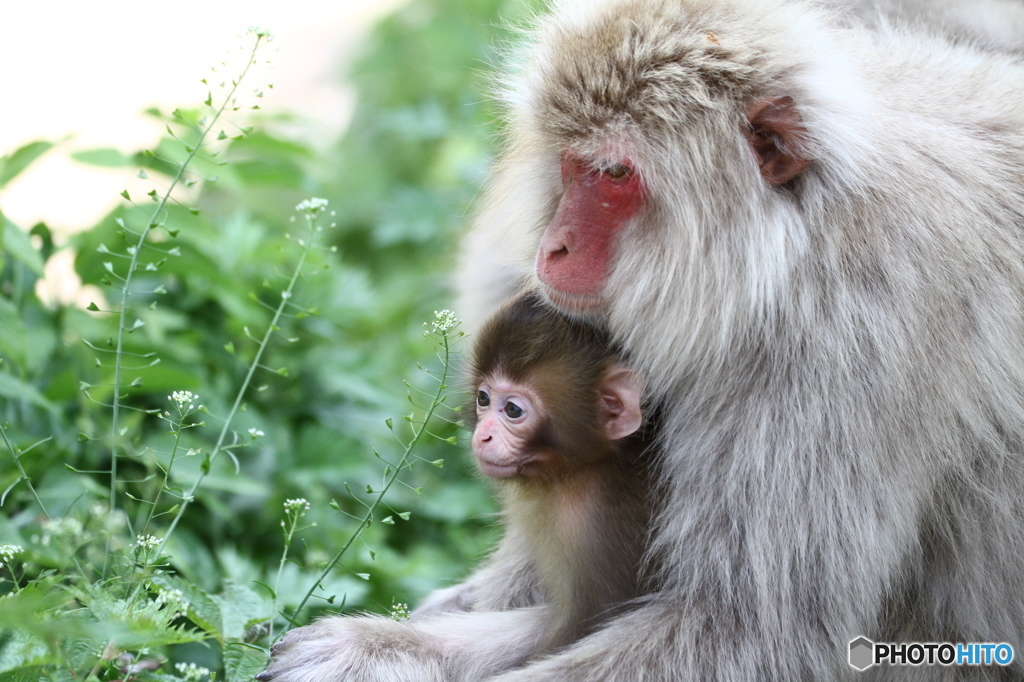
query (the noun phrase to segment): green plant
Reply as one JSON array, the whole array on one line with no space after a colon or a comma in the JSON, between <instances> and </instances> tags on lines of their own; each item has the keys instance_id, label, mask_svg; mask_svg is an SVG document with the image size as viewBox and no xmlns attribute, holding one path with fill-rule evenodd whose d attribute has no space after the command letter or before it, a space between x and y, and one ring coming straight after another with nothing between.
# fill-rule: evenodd
<instances>
[{"instance_id":1,"label":"green plant","mask_svg":"<svg viewBox=\"0 0 1024 682\"><path fill-rule=\"evenodd\" d=\"M273 590L261 583L270 593L270 605L244 585L225 586L221 594L210 594L175 574L173 560L164 549L220 454L228 453L239 468L234 451L265 435L255 427L248 429L249 443L231 425L258 370L270 370L261 361L273 338L282 334L281 321L288 310L298 319L311 313L294 302L295 288L313 250L320 245L323 228L317 220L327 207L326 200L312 198L295 207L304 217L304 231L295 238L299 253L286 285L277 294L278 302L262 336L248 335L256 345L246 372L211 450L204 454L203 449L182 444L186 432L206 425L193 419L208 410L191 391L174 391L168 398L172 409L141 411L166 423L172 439L168 450L148 446L135 455L125 446L125 460L150 459L156 474L135 482L150 490L148 498L125 493L140 522L132 523L130 504L119 505L119 492L126 482L115 477L108 506L93 504L94 517L114 514L124 528L94 529L73 515L51 518L28 476L24 474L10 487L25 485L45 515L43 547L52 544L71 561L54 571L40 571L26 581L19 581L18 572L31 573L31 568L15 566L14 558L25 551L18 545L0 545L0 568L7 567L13 589L2 597L4 609L0 622L7 636L0 660L0 676L9 677L69 671L71 678L105 679L164 666L160 659L147 659L154 647L214 640L221 648L226 679L247 679L265 664L265 648L255 645L266 631L273 640L279 587L289 548L300 519L310 507L306 499L288 500L285 505L285 542ZM366 509L348 540L322 570L294 611L295 615L325 580L339 560L371 524L387 490L397 481L400 473L412 466L413 448L425 433L432 414L444 404L453 339L461 337L455 317L447 311L438 314L432 330L443 355L438 387L420 419L414 411L404 417L414 429L397 462L385 464L381 490L366 489L371 501L356 500ZM188 457L202 458L199 470L189 487L172 486L175 462ZM210 669L181 661L175 666L186 679L201 679ZM114 375L129 354L117 343ZM16 465L24 455L2 433ZM123 300L129 300L131 278L124 276ZM161 526L162 538L148 533L156 524ZM96 391L96 385L84 385L83 392ZM157 522L164 515L171 517L167 524ZM395 513L407 521L409 512ZM105 537L105 550L96 551ZM103 556L102 569L94 558ZM389 515L381 523L395 523ZM99 440L81 437L81 443ZM116 378L114 392L121 394Z\"/></svg>"},{"instance_id":2,"label":"green plant","mask_svg":"<svg viewBox=\"0 0 1024 682\"><path fill-rule=\"evenodd\" d=\"M378 27L353 75L360 101L351 132L327 153L278 132L280 116L260 118L258 93L233 79L202 108L149 113L169 126L169 134L152 151L128 156L101 149L74 155L81 162L128 166L157 183L151 195L117 210L64 247L43 223L24 231L0 216L0 544L0 679L156 679L245 678L264 664L266 645L282 631L321 613L363 608L384 611L461 577L493 542L490 495L451 451L456 432L441 396L449 378L407 373L429 351L419 324L443 305L456 236L487 160L488 117L480 99L479 56L493 39L495 16L506 0L419 0ZM86 286L100 286L91 310L45 304L34 294L44 263L63 247L76 250L75 270ZM37 141L0 160L0 188L52 146ZM239 122L215 126L214 117L235 84L248 93L220 113ZM314 209L326 228L310 238L307 209ZM406 411L391 433L380 427L386 416ZM336 217L318 202L302 204L311 195L328 197ZM446 372L449 347L430 371ZM284 502L309 500L303 516Z\"/></svg>"}]
</instances>

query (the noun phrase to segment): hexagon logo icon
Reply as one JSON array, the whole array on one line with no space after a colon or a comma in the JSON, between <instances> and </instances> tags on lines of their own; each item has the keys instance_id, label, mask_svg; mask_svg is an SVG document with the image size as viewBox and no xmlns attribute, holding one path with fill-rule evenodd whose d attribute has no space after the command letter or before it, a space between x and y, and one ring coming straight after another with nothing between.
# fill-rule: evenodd
<instances>
[{"instance_id":1,"label":"hexagon logo icon","mask_svg":"<svg viewBox=\"0 0 1024 682\"><path fill-rule=\"evenodd\" d=\"M873 665L873 659L874 643L865 637L861 636L849 642L849 665L861 672L862 671Z\"/></svg>"}]
</instances>

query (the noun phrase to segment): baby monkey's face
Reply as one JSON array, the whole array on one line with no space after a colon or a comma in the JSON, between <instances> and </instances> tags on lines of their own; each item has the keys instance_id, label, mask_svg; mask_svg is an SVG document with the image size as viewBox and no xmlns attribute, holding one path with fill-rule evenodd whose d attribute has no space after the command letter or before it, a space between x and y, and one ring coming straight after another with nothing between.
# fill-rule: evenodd
<instances>
[{"instance_id":1,"label":"baby monkey's face","mask_svg":"<svg viewBox=\"0 0 1024 682\"><path fill-rule=\"evenodd\" d=\"M543 405L539 395L528 386L509 380L501 376L486 376L477 387L475 405L477 420L472 439L472 448L482 472L491 478L508 478L521 474L524 468L541 454L530 450L529 444L543 421Z\"/></svg>"}]
</instances>

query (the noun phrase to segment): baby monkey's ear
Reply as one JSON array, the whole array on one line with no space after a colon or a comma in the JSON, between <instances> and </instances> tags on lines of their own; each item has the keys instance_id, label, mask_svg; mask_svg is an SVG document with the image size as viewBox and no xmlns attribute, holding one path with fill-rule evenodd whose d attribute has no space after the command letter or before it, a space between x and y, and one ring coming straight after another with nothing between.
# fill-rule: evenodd
<instances>
[{"instance_id":1,"label":"baby monkey's ear","mask_svg":"<svg viewBox=\"0 0 1024 682\"><path fill-rule=\"evenodd\" d=\"M629 436L640 428L643 418L640 406L644 385L644 379L638 372L622 366L614 366L607 373L602 382L600 392L600 409L606 435L613 441Z\"/></svg>"}]
</instances>

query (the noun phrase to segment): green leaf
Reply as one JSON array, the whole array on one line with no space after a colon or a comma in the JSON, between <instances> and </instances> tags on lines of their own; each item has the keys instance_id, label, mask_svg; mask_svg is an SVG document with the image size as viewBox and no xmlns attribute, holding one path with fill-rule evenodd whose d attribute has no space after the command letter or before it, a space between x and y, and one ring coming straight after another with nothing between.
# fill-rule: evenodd
<instances>
[{"instance_id":1,"label":"green leaf","mask_svg":"<svg viewBox=\"0 0 1024 682\"><path fill-rule=\"evenodd\" d=\"M18 366L23 367L25 363L28 350L28 335L22 317L15 305L0 295L0 356L6 356Z\"/></svg>"},{"instance_id":2,"label":"green leaf","mask_svg":"<svg viewBox=\"0 0 1024 682\"><path fill-rule=\"evenodd\" d=\"M3 507L5 501L7 496L17 485L23 481L28 480L26 476L20 476L6 488L0 496L0 507Z\"/></svg>"},{"instance_id":3,"label":"green leaf","mask_svg":"<svg viewBox=\"0 0 1024 682\"><path fill-rule=\"evenodd\" d=\"M47 410L56 413L58 408L48 400L33 386L16 377L6 374L0 373L0 397L4 397L12 400L30 403Z\"/></svg>"},{"instance_id":4,"label":"green leaf","mask_svg":"<svg viewBox=\"0 0 1024 682\"><path fill-rule=\"evenodd\" d=\"M239 639L244 637L247 629L251 623L265 620L270 611L270 604L265 598L246 586L226 581L221 595L213 595L212 599L218 604L223 620L223 634L226 638Z\"/></svg>"},{"instance_id":5,"label":"green leaf","mask_svg":"<svg viewBox=\"0 0 1024 682\"><path fill-rule=\"evenodd\" d=\"M86 150L75 152L70 154L71 158L85 164L104 167L122 167L127 166L133 163L133 159L114 148L98 148L96 149Z\"/></svg>"},{"instance_id":6,"label":"green leaf","mask_svg":"<svg viewBox=\"0 0 1024 682\"><path fill-rule=\"evenodd\" d=\"M240 643L231 643L226 646L223 655L226 682L249 682L261 671L265 668L268 662L268 658L262 651Z\"/></svg>"},{"instance_id":7,"label":"green leaf","mask_svg":"<svg viewBox=\"0 0 1024 682\"><path fill-rule=\"evenodd\" d=\"M0 157L0 189L20 173L40 156L54 146L52 142L40 141L34 141L21 147L9 156Z\"/></svg>"},{"instance_id":8,"label":"green leaf","mask_svg":"<svg viewBox=\"0 0 1024 682\"><path fill-rule=\"evenodd\" d=\"M154 576L149 580L156 584L167 589L176 589L181 591L188 602L188 616L197 626L218 639L223 640L223 624L224 620L218 603L200 587L175 576L163 574Z\"/></svg>"},{"instance_id":9,"label":"green leaf","mask_svg":"<svg viewBox=\"0 0 1024 682\"><path fill-rule=\"evenodd\" d=\"M56 661L49 653L49 649L44 642L26 631L18 629L9 632L10 637L5 643L0 653L0 674L5 673L41 663ZM19 679L15 677L8 678L5 674L2 679Z\"/></svg>"},{"instance_id":10,"label":"green leaf","mask_svg":"<svg viewBox=\"0 0 1024 682\"><path fill-rule=\"evenodd\" d=\"M265 583L255 580L253 580L253 583L267 590L268 593L272 599L276 599L276 593L274 589L269 585Z\"/></svg>"},{"instance_id":11,"label":"green leaf","mask_svg":"<svg viewBox=\"0 0 1024 682\"><path fill-rule=\"evenodd\" d=\"M0 220L3 224L0 247L16 259L27 266L39 277L43 277L43 261L41 255L32 245L28 234L23 231L0 214Z\"/></svg>"},{"instance_id":12,"label":"green leaf","mask_svg":"<svg viewBox=\"0 0 1024 682\"><path fill-rule=\"evenodd\" d=\"M60 660L58 651L47 646L46 641L56 641L65 637L80 637L89 633L88 626L83 618L75 614L65 612L58 617L47 617L43 615L53 613L65 600L58 590L53 589L52 581L44 578L39 582L31 583L23 587L21 591L5 595L0 613L0 632L5 636L0 642L0 680L25 679L19 676L9 676L11 672L32 666L58 664Z\"/></svg>"},{"instance_id":13,"label":"green leaf","mask_svg":"<svg viewBox=\"0 0 1024 682\"><path fill-rule=\"evenodd\" d=\"M0 672L0 682L37 682L41 680L55 679L48 676L52 671L50 667L39 665L33 665L2 672ZM55 658L54 662L57 662Z\"/></svg>"}]
</instances>

